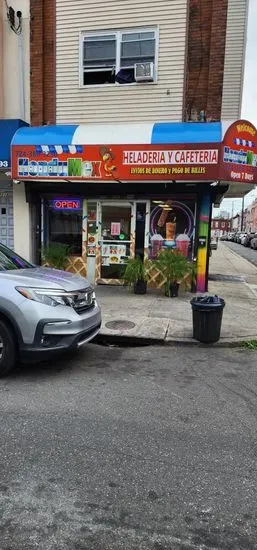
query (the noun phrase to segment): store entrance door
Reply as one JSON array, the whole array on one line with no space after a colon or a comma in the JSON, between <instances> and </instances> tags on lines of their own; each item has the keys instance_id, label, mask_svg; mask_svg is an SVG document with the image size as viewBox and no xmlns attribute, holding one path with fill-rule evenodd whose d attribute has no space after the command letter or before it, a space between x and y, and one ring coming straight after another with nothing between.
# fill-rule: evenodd
<instances>
[{"instance_id":1,"label":"store entrance door","mask_svg":"<svg viewBox=\"0 0 257 550\"><path fill-rule=\"evenodd\" d=\"M135 203L131 203L126 201L116 202L101 202L100 207L101 233L100 241L101 253L101 280L106 283L119 282L122 278L124 272L127 259L134 256L135 250L135 233L136 207Z\"/></svg>"}]
</instances>

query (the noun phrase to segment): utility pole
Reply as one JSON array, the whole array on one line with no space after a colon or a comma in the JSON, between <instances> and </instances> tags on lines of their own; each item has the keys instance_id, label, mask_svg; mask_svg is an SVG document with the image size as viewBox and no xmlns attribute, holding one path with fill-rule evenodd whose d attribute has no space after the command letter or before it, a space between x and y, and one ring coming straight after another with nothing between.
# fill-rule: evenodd
<instances>
[{"instance_id":1,"label":"utility pole","mask_svg":"<svg viewBox=\"0 0 257 550\"><path fill-rule=\"evenodd\" d=\"M242 200L242 204L241 219L241 232L243 231L244 225L244 196L243 196Z\"/></svg>"},{"instance_id":2,"label":"utility pole","mask_svg":"<svg viewBox=\"0 0 257 550\"><path fill-rule=\"evenodd\" d=\"M234 201L232 201L232 210L231 225L231 231L233 231L233 225L234 211Z\"/></svg>"}]
</instances>

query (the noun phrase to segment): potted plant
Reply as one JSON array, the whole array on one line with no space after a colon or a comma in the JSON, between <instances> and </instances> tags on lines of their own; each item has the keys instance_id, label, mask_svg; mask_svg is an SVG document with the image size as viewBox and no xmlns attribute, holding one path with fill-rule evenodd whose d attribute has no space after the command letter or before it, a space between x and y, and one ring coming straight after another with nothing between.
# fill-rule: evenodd
<instances>
[{"instance_id":1,"label":"potted plant","mask_svg":"<svg viewBox=\"0 0 257 550\"><path fill-rule=\"evenodd\" d=\"M193 266L189 260L180 252L176 250L164 249L159 254L157 258L154 263L159 272L164 276L165 280L165 295L171 297L177 297L178 295L179 287L182 280L186 275L193 273Z\"/></svg>"},{"instance_id":2,"label":"potted plant","mask_svg":"<svg viewBox=\"0 0 257 550\"><path fill-rule=\"evenodd\" d=\"M147 272L146 265L139 256L128 260L123 277L125 284L131 286L133 285L135 295L136 294L145 294L147 290L147 282L148 276Z\"/></svg>"},{"instance_id":3,"label":"potted plant","mask_svg":"<svg viewBox=\"0 0 257 550\"><path fill-rule=\"evenodd\" d=\"M56 269L63 270L65 270L67 263L69 251L69 247L65 245L58 243L51 243L45 250L43 255L45 263L52 267Z\"/></svg>"}]
</instances>

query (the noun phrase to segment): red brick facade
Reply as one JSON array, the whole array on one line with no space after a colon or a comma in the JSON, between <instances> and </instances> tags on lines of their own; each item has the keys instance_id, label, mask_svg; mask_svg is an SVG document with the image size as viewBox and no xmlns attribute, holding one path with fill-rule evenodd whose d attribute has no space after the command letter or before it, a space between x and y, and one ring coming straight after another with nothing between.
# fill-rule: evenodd
<instances>
[{"instance_id":1,"label":"red brick facade","mask_svg":"<svg viewBox=\"0 0 257 550\"><path fill-rule=\"evenodd\" d=\"M188 48L186 68L186 82L184 119L189 120L200 114L203 110L207 120L211 120L215 121L220 120L221 116L225 48L227 16L227 8L228 0L189 0L188 43Z\"/></svg>"},{"instance_id":2,"label":"red brick facade","mask_svg":"<svg viewBox=\"0 0 257 550\"><path fill-rule=\"evenodd\" d=\"M56 26L55 15L55 0L31 0L30 5L31 24L30 39L30 60L31 82L31 125L51 124L55 123L55 48L55 30Z\"/></svg>"},{"instance_id":3,"label":"red brick facade","mask_svg":"<svg viewBox=\"0 0 257 550\"><path fill-rule=\"evenodd\" d=\"M222 218L214 218L211 223L211 226L212 234L216 234L219 236L227 233L231 231L231 220L226 219Z\"/></svg>"},{"instance_id":4,"label":"red brick facade","mask_svg":"<svg viewBox=\"0 0 257 550\"><path fill-rule=\"evenodd\" d=\"M188 44L186 64L186 77L184 111L184 120L189 120L199 115L201 111L205 113L207 120L220 120L221 112L226 30L228 0L188 0L189 5L188 22ZM31 35L30 54L31 72L31 125L51 124L55 122L56 98L55 71L55 29L56 25L55 12L55 0L31 0Z\"/></svg>"}]
</instances>

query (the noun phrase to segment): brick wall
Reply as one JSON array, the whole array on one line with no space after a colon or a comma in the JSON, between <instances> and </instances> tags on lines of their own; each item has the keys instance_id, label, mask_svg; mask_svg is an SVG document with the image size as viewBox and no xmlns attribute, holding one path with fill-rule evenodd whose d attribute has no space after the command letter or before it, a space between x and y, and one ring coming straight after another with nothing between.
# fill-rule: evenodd
<instances>
[{"instance_id":1,"label":"brick wall","mask_svg":"<svg viewBox=\"0 0 257 550\"><path fill-rule=\"evenodd\" d=\"M185 120L192 119L201 111L205 112L207 120L220 120L221 114L225 49L227 14L227 8L228 0L189 0L188 43L188 48L186 64L186 84L184 118Z\"/></svg>"},{"instance_id":2,"label":"brick wall","mask_svg":"<svg viewBox=\"0 0 257 550\"><path fill-rule=\"evenodd\" d=\"M31 13L30 50L31 89L31 125L51 124L55 123L55 49L55 0L31 0L31 5L30 9Z\"/></svg>"},{"instance_id":3,"label":"brick wall","mask_svg":"<svg viewBox=\"0 0 257 550\"><path fill-rule=\"evenodd\" d=\"M214 218L211 223L211 229L214 230L225 232L229 232L231 229L231 221L226 219L220 218Z\"/></svg>"}]
</instances>

